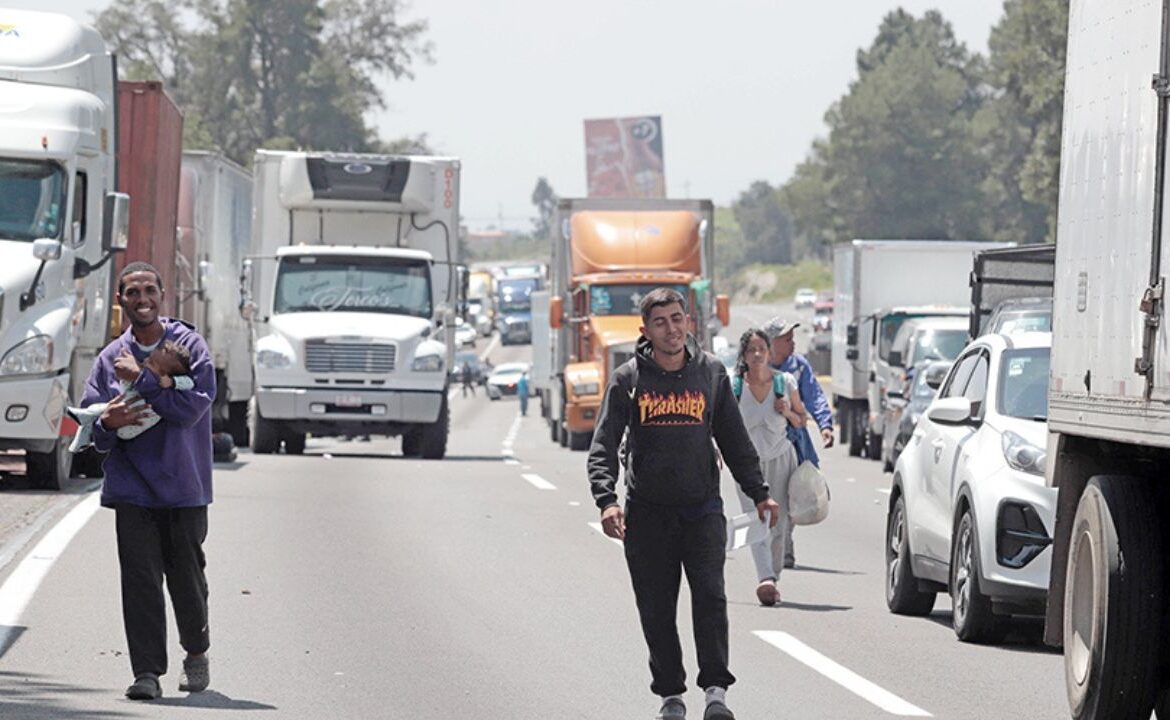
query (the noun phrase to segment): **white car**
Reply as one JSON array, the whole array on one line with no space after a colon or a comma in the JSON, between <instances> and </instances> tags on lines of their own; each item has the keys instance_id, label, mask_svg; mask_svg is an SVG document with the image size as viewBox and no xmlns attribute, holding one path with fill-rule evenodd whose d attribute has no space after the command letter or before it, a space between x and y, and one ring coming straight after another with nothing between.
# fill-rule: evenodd
<instances>
[{"instance_id":1,"label":"white car","mask_svg":"<svg viewBox=\"0 0 1170 720\"><path fill-rule=\"evenodd\" d=\"M814 306L817 300L817 294L812 288L801 288L796 291L794 298L794 302L797 309L810 308Z\"/></svg>"},{"instance_id":2,"label":"white car","mask_svg":"<svg viewBox=\"0 0 1170 720\"><path fill-rule=\"evenodd\" d=\"M466 322L460 317L455 317L454 338L457 346L462 347L474 347L478 336L477 332L474 326ZM436 335L437 339L444 339L444 329L441 329Z\"/></svg>"},{"instance_id":3,"label":"white car","mask_svg":"<svg viewBox=\"0 0 1170 720\"><path fill-rule=\"evenodd\" d=\"M964 641L993 641L1003 636L1010 615L1043 615L1047 595L1057 491L1045 485L1047 394L1051 333L1028 333L1016 335L988 335L971 342L957 359L896 463L888 513L886 540L886 598L889 609L897 614L924 615L931 613L938 592L949 591L952 598L954 631Z\"/></svg>"},{"instance_id":4,"label":"white car","mask_svg":"<svg viewBox=\"0 0 1170 720\"><path fill-rule=\"evenodd\" d=\"M530 365L526 363L505 363L496 366L487 379L486 387L488 396L492 400L498 400L505 396L517 396L517 384L522 374L530 371ZM535 389L529 376L529 396L535 396Z\"/></svg>"}]
</instances>

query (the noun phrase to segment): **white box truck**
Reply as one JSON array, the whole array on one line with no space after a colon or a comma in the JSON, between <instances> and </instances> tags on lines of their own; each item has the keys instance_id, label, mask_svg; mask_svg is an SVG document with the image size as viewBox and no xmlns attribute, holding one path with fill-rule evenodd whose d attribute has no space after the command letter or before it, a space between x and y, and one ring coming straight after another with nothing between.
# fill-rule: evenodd
<instances>
[{"instance_id":1,"label":"white box truck","mask_svg":"<svg viewBox=\"0 0 1170 720\"><path fill-rule=\"evenodd\" d=\"M114 294L111 253L126 246L129 216L128 196L116 192L116 93L114 60L97 32L64 15L0 9L0 449L25 449L30 481L44 488L57 489L70 473L73 458L66 448L76 426L64 419L65 404L78 401L97 353L108 339Z\"/></svg>"},{"instance_id":2,"label":"white box truck","mask_svg":"<svg viewBox=\"0 0 1170 720\"><path fill-rule=\"evenodd\" d=\"M208 343L216 369L217 395L212 409L214 431L230 433L236 445L248 445L246 414L248 400L252 393L252 362L249 326L239 312L239 292L238 271L250 249L252 213L252 175L219 153L200 151L183 152L180 183L178 237L175 297L176 316L195 324Z\"/></svg>"},{"instance_id":3,"label":"white box truck","mask_svg":"<svg viewBox=\"0 0 1170 720\"><path fill-rule=\"evenodd\" d=\"M831 360L832 392L843 444L848 444L850 455L859 456L864 447L873 459L880 457L882 405L892 372L887 357L901 324L910 318L967 314L970 301L969 279L975 252L1010 246L1002 243L931 240L855 240L834 245L833 261L834 279L834 310Z\"/></svg>"},{"instance_id":4,"label":"white box truck","mask_svg":"<svg viewBox=\"0 0 1170 720\"><path fill-rule=\"evenodd\" d=\"M1166 3L1146 0L1072 0L1070 14L1061 159L1048 424L1047 474L1058 495L1055 528L1036 528L1051 533L1053 545L1046 631L1048 642L1063 645L1066 684L1073 718L1149 718L1155 706L1160 719L1170 718L1170 498L1170 344L1166 314L1166 277L1170 274L1166 216L1167 123L1170 118L1170 22Z\"/></svg>"},{"instance_id":5,"label":"white box truck","mask_svg":"<svg viewBox=\"0 0 1170 720\"><path fill-rule=\"evenodd\" d=\"M245 295L244 311L253 321L255 386L249 409L249 427L254 453L303 452L306 436L401 435L404 455L438 459L445 456L448 432L447 371L454 358L454 333L438 332L443 326L453 327L460 285L456 255L459 214L460 162L456 158L257 151L254 164L253 258L246 262L242 279Z\"/></svg>"}]
</instances>

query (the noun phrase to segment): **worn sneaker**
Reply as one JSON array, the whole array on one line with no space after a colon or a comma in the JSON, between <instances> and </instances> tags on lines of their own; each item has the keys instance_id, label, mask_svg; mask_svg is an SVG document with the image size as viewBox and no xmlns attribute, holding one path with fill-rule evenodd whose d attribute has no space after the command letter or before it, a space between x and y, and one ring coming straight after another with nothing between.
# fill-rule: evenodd
<instances>
[{"instance_id":1,"label":"worn sneaker","mask_svg":"<svg viewBox=\"0 0 1170 720\"><path fill-rule=\"evenodd\" d=\"M183 669L180 679L179 690L185 692L201 692L209 686L209 657L205 654L198 656L189 656L183 660Z\"/></svg>"},{"instance_id":2,"label":"worn sneaker","mask_svg":"<svg viewBox=\"0 0 1170 720\"><path fill-rule=\"evenodd\" d=\"M656 716L656 720L685 720L686 714L685 704L681 698L672 696L664 699L662 706L659 712Z\"/></svg>"},{"instance_id":3,"label":"worn sneaker","mask_svg":"<svg viewBox=\"0 0 1170 720\"><path fill-rule=\"evenodd\" d=\"M795 566L795 560L793 556L786 556L783 563L783 567L786 569L793 569Z\"/></svg>"},{"instance_id":4,"label":"worn sneaker","mask_svg":"<svg viewBox=\"0 0 1170 720\"><path fill-rule=\"evenodd\" d=\"M725 703L720 701L713 701L707 704L706 709L703 716L703 720L735 720L735 716Z\"/></svg>"},{"instance_id":5,"label":"worn sneaker","mask_svg":"<svg viewBox=\"0 0 1170 720\"><path fill-rule=\"evenodd\" d=\"M759 601L762 605L769 607L776 605L780 602L780 593L774 580L764 580L759 583L756 590L756 594Z\"/></svg>"},{"instance_id":6,"label":"worn sneaker","mask_svg":"<svg viewBox=\"0 0 1170 720\"><path fill-rule=\"evenodd\" d=\"M139 676L135 679L134 683L129 686L125 692L125 696L129 699L134 700L152 700L160 698L162 694L161 688L157 675L146 673Z\"/></svg>"}]
</instances>

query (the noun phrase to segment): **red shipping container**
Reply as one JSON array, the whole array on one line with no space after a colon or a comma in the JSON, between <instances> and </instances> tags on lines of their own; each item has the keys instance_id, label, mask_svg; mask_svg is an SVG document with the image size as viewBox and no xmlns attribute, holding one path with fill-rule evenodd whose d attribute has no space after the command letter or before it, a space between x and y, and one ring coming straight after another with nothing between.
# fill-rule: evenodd
<instances>
[{"instance_id":1,"label":"red shipping container","mask_svg":"<svg viewBox=\"0 0 1170 720\"><path fill-rule=\"evenodd\" d=\"M118 190L130 196L129 242L126 251L115 256L116 275L130 262L145 261L157 267L167 296L159 310L163 315L172 316L177 306L176 267L179 187L182 155L182 114L158 81L136 82L119 81L118 86L118 143L117 148Z\"/></svg>"}]
</instances>

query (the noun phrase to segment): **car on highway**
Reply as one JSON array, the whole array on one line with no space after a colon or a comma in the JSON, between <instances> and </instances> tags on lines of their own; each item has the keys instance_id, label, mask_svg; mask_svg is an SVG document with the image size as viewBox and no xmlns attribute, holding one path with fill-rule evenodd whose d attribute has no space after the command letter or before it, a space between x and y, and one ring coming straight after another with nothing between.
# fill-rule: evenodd
<instances>
[{"instance_id":1,"label":"car on highway","mask_svg":"<svg viewBox=\"0 0 1170 720\"><path fill-rule=\"evenodd\" d=\"M471 324L466 322L460 317L455 317L454 336L456 345L460 347L474 347L478 338L478 334L475 328ZM445 340L446 328L442 328L435 334L435 338L441 341Z\"/></svg>"},{"instance_id":2,"label":"car on highway","mask_svg":"<svg viewBox=\"0 0 1170 720\"><path fill-rule=\"evenodd\" d=\"M475 351L462 351L455 354L453 367L450 372L451 382L456 383L462 383L464 366L470 366L472 373L472 380L475 385L485 385L493 366L481 359Z\"/></svg>"},{"instance_id":3,"label":"car on highway","mask_svg":"<svg viewBox=\"0 0 1170 720\"><path fill-rule=\"evenodd\" d=\"M1011 334L1023 332L1051 332L1053 305L1051 298L1018 298L1002 301L992 312L988 319L985 332Z\"/></svg>"},{"instance_id":4,"label":"car on highway","mask_svg":"<svg viewBox=\"0 0 1170 720\"><path fill-rule=\"evenodd\" d=\"M950 592L953 608L952 625L960 640L974 642L999 640L1009 628L1012 615L1043 615L1046 603L1057 490L1046 486L1047 394L1051 345L1051 333L1029 333L1016 335L990 334L973 341L959 356L896 463L887 515L885 592L888 608L896 614L927 615L932 611L938 592Z\"/></svg>"},{"instance_id":5,"label":"car on highway","mask_svg":"<svg viewBox=\"0 0 1170 720\"><path fill-rule=\"evenodd\" d=\"M794 298L794 302L796 309L803 309L813 307L817 300L817 295L814 289L808 288L801 288L796 291Z\"/></svg>"},{"instance_id":6,"label":"car on highway","mask_svg":"<svg viewBox=\"0 0 1170 720\"><path fill-rule=\"evenodd\" d=\"M948 361L924 361L913 369L912 378L903 390L891 390L887 396L889 401L885 410L882 454L883 472L892 472L898 457L908 443L921 416L933 400L952 363Z\"/></svg>"},{"instance_id":7,"label":"car on highway","mask_svg":"<svg viewBox=\"0 0 1170 720\"><path fill-rule=\"evenodd\" d=\"M487 394L491 400L498 400L505 396L517 396L517 384L522 374L530 372L530 365L526 363L502 363L494 368L487 379L486 386ZM529 376L529 396L535 396L536 389Z\"/></svg>"}]
</instances>

